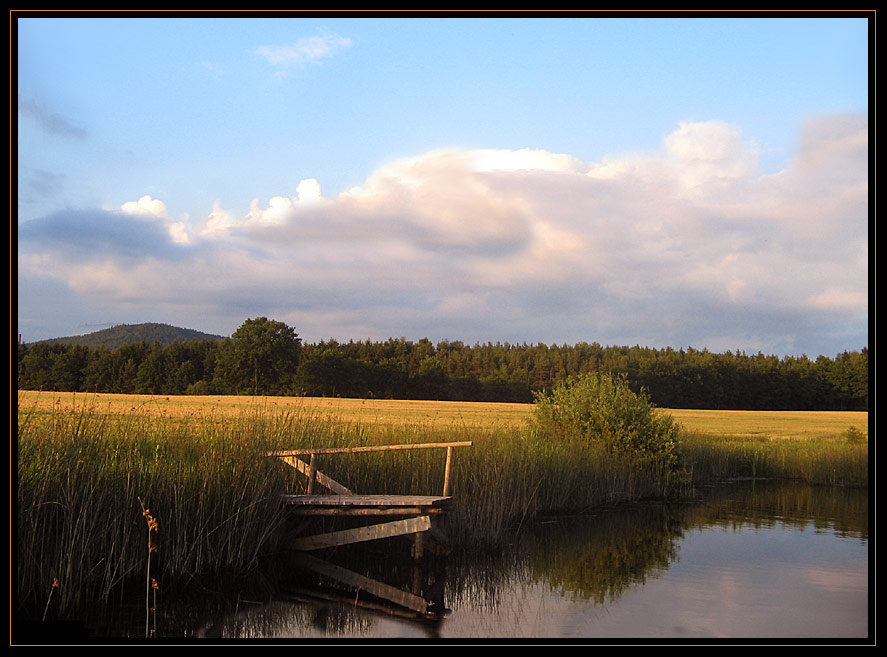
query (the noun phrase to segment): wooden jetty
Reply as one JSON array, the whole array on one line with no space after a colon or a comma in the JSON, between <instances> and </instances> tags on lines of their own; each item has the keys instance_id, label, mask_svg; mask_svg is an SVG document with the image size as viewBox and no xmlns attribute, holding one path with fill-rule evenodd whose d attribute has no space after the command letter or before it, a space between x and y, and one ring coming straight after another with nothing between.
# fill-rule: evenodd
<instances>
[{"instance_id":1,"label":"wooden jetty","mask_svg":"<svg viewBox=\"0 0 887 657\"><path fill-rule=\"evenodd\" d=\"M451 475L455 447L471 446L472 442L448 442L337 448L300 449L269 453L289 465L308 478L306 495L283 495L281 500L294 515L333 518L358 518L386 521L357 527L296 538L289 544L292 549L304 552L399 536L414 535L413 556L417 560L423 556L423 534L427 533L445 544L446 538L436 521L453 506ZM441 496L403 495L360 495L318 470L319 456L417 449L446 449L443 490ZM430 606L439 602L430 601L421 596L421 591L407 592L322 560L312 555L302 555L300 562L303 566L354 588L424 615L428 614ZM328 494L315 494L315 488L319 485L329 490Z\"/></svg>"}]
</instances>

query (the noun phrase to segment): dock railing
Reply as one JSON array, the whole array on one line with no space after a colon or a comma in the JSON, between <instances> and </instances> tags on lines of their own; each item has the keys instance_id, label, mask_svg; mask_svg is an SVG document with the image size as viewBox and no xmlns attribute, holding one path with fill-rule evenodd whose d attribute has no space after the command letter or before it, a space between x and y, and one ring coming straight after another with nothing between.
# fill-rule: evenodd
<instances>
[{"instance_id":1,"label":"dock railing","mask_svg":"<svg viewBox=\"0 0 887 657\"><path fill-rule=\"evenodd\" d=\"M440 515L446 512L452 501L451 488L454 448L472 446L472 441L348 447L303 448L269 453L268 456L277 457L308 477L307 495L285 495L281 498L296 515L309 516L377 518L387 516L398 516L397 520L354 527L294 538L290 543L291 548L302 553L299 563L313 571L333 578L359 592L366 591L376 596L425 615L436 601L424 598L417 580L421 574L416 570L412 592L396 588L304 553L322 549L413 534L413 556L418 564L423 554L423 534L428 533L444 546L447 542L445 533L439 525ZM318 470L318 457L322 455L348 454L436 448L446 450L446 456L442 497L414 495L358 495ZM314 495L315 484L324 485L334 495ZM308 463L300 458L308 456Z\"/></svg>"},{"instance_id":2,"label":"dock railing","mask_svg":"<svg viewBox=\"0 0 887 657\"><path fill-rule=\"evenodd\" d=\"M449 497L451 490L451 478L454 449L458 447L472 446L472 441L455 442L423 443L351 447L303 448L269 453L269 456L277 457L298 470L308 477L307 494L312 496L316 483L323 485L334 493L341 495L353 495L352 491L321 473L317 466L317 456L322 455L375 452L402 450L446 448L446 456L442 496ZM302 460L300 456L309 456L308 464Z\"/></svg>"}]
</instances>

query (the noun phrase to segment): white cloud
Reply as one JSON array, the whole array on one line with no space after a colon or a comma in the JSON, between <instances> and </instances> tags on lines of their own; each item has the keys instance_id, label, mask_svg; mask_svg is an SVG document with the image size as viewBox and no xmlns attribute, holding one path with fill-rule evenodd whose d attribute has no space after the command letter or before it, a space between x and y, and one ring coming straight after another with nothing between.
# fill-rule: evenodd
<instances>
[{"instance_id":1,"label":"white cloud","mask_svg":"<svg viewBox=\"0 0 887 657\"><path fill-rule=\"evenodd\" d=\"M190 238L186 226L185 222L172 222L169 226L169 231L172 241L178 244L186 244L190 242Z\"/></svg>"},{"instance_id":2,"label":"white cloud","mask_svg":"<svg viewBox=\"0 0 887 657\"><path fill-rule=\"evenodd\" d=\"M267 45L258 47L255 52L273 65L278 66L315 62L330 56L336 51L350 47L352 43L351 39L331 33L323 33L315 36L303 37L288 45Z\"/></svg>"},{"instance_id":3,"label":"white cloud","mask_svg":"<svg viewBox=\"0 0 887 657\"><path fill-rule=\"evenodd\" d=\"M297 203L304 204L314 203L322 199L321 187L319 183L316 179L306 179L300 182L296 189L297 195Z\"/></svg>"},{"instance_id":4,"label":"white cloud","mask_svg":"<svg viewBox=\"0 0 887 657\"><path fill-rule=\"evenodd\" d=\"M250 225L266 226L281 225L285 223L287 219L291 214L293 209L293 203L288 197L276 196L270 199L268 208L264 209L260 208L258 199L254 199L251 204L250 211L246 218L246 223Z\"/></svg>"},{"instance_id":5,"label":"white cloud","mask_svg":"<svg viewBox=\"0 0 887 657\"><path fill-rule=\"evenodd\" d=\"M234 225L234 221L229 212L222 208L218 200L213 203L213 209L203 222L203 226L200 231L201 235L208 236L223 234Z\"/></svg>"},{"instance_id":6,"label":"white cloud","mask_svg":"<svg viewBox=\"0 0 887 657\"><path fill-rule=\"evenodd\" d=\"M168 219L169 217L166 206L162 201L154 199L148 195L144 195L136 201L125 202L121 207L121 211L127 214L141 215L155 218Z\"/></svg>"},{"instance_id":7,"label":"white cloud","mask_svg":"<svg viewBox=\"0 0 887 657\"><path fill-rule=\"evenodd\" d=\"M166 205L161 201L153 198L149 195L144 195L136 201L125 202L121 207L121 213L159 220L164 223L173 242L179 244L189 244L190 239L185 222L176 222L168 214Z\"/></svg>"},{"instance_id":8,"label":"white cloud","mask_svg":"<svg viewBox=\"0 0 887 657\"><path fill-rule=\"evenodd\" d=\"M37 248L19 260L23 271L47 273L47 267L84 296L131 302L142 297L148 322L152 304L167 303L186 311L198 299L218 317L230 313L234 328L251 313L289 318L305 337L376 338L404 335L470 340L591 341L614 344L680 345L827 353L863 346L867 341L867 121L840 117L807 126L792 166L775 176L758 175L755 144L746 143L737 127L718 122L682 123L663 140L663 153L585 163L570 155L534 150L437 150L388 163L369 175L363 184L335 197L324 198L316 179L301 180L294 190L251 205L249 212L239 217L215 204L185 249L132 261L71 257ZM122 211L163 222L171 241L186 241L185 223L171 220L163 203L148 196L123 205Z\"/></svg>"}]
</instances>

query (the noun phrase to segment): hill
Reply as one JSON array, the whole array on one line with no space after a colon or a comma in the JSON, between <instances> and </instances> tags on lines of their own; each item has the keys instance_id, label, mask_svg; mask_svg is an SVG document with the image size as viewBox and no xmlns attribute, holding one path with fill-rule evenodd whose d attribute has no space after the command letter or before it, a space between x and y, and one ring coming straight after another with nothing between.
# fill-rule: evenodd
<instances>
[{"instance_id":1,"label":"hill","mask_svg":"<svg viewBox=\"0 0 887 657\"><path fill-rule=\"evenodd\" d=\"M163 346L168 346L175 342L186 342L192 340L213 339L211 340L223 339L224 336L209 334L191 329L182 328L160 323L143 323L131 325L123 324L84 335L54 338L40 341L32 344L60 344L79 345L89 347L107 347L113 349L128 344L143 342L147 344L158 342Z\"/></svg>"}]
</instances>

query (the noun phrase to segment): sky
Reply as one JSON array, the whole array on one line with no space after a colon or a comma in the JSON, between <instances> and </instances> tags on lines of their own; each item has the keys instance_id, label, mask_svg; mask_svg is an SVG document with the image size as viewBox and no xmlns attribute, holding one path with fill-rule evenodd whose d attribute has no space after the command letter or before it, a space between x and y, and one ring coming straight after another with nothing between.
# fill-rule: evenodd
<instances>
[{"instance_id":1,"label":"sky","mask_svg":"<svg viewBox=\"0 0 887 657\"><path fill-rule=\"evenodd\" d=\"M248 318L267 317L291 325L305 342L405 339L438 341L629 345L830 357L868 346L869 21L863 16L791 17L356 17L334 15L278 17L21 17L13 19L18 102L14 138L18 331L25 342L87 333L117 324L157 322L228 336Z\"/></svg>"}]
</instances>

